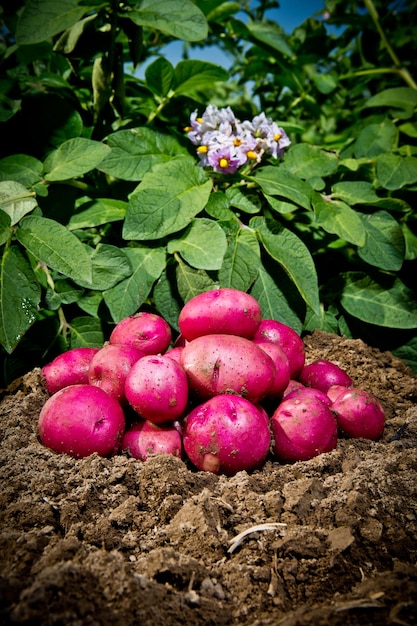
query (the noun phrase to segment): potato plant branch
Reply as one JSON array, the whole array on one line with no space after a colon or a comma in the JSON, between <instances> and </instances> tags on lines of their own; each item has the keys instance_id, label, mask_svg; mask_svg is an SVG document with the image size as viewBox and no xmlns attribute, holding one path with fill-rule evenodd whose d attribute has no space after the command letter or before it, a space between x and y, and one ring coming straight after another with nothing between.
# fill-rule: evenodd
<instances>
[{"instance_id":1,"label":"potato plant branch","mask_svg":"<svg viewBox=\"0 0 417 626\"><path fill-rule=\"evenodd\" d=\"M379 20L379 15L372 0L364 0L365 6L366 6L378 32L384 45L399 73L408 85L413 89L417 89L417 84L407 69L403 67L401 62L388 40Z\"/></svg>"}]
</instances>

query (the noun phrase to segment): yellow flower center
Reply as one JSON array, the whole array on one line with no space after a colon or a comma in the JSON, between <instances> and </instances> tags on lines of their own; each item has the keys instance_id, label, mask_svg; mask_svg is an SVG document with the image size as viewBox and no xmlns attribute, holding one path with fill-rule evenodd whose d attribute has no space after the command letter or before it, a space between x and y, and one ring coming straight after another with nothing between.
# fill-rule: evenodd
<instances>
[{"instance_id":1,"label":"yellow flower center","mask_svg":"<svg viewBox=\"0 0 417 626\"><path fill-rule=\"evenodd\" d=\"M237 137L234 141L234 145L236 146L240 146L243 142L238 138Z\"/></svg>"},{"instance_id":2,"label":"yellow flower center","mask_svg":"<svg viewBox=\"0 0 417 626\"><path fill-rule=\"evenodd\" d=\"M208 146L204 145L202 145L197 148L197 152L204 154L206 154L208 151Z\"/></svg>"},{"instance_id":3,"label":"yellow flower center","mask_svg":"<svg viewBox=\"0 0 417 626\"><path fill-rule=\"evenodd\" d=\"M200 124L203 122L203 118L201 117L197 118L196 117L196 121Z\"/></svg>"},{"instance_id":4,"label":"yellow flower center","mask_svg":"<svg viewBox=\"0 0 417 626\"><path fill-rule=\"evenodd\" d=\"M219 165L221 168L225 168L229 165L229 161L225 158L224 157L219 160Z\"/></svg>"},{"instance_id":5,"label":"yellow flower center","mask_svg":"<svg viewBox=\"0 0 417 626\"><path fill-rule=\"evenodd\" d=\"M190 126L186 126L184 129L184 131L188 133L188 132L192 131L192 127Z\"/></svg>"},{"instance_id":6,"label":"yellow flower center","mask_svg":"<svg viewBox=\"0 0 417 626\"><path fill-rule=\"evenodd\" d=\"M255 160L257 159L257 155L253 150L252 152L251 150L247 152L247 158L251 160Z\"/></svg>"},{"instance_id":7,"label":"yellow flower center","mask_svg":"<svg viewBox=\"0 0 417 626\"><path fill-rule=\"evenodd\" d=\"M273 139L277 142L279 141L282 136L279 132L278 134L274 135Z\"/></svg>"}]
</instances>

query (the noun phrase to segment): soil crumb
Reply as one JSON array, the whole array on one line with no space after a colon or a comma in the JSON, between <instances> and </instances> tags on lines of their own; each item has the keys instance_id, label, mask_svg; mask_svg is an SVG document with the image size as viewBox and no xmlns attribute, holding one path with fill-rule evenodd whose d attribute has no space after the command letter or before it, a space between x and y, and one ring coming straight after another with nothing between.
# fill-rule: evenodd
<instances>
[{"instance_id":1,"label":"soil crumb","mask_svg":"<svg viewBox=\"0 0 417 626\"><path fill-rule=\"evenodd\" d=\"M122 454L108 460L95 455L79 460L51 452L38 441L37 418L47 396L38 367L4 390L0 406L1 443L0 544L0 625L121 626L227 626L290 626L417 625L417 454L417 378L405 364L390 353L377 351L358 340L350 340L316 330L304 339L308 363L318 358L333 360L350 374L356 386L372 391L386 408L386 428L380 441L340 439L336 449L306 462L280 464L271 457L261 470L228 477L199 472L180 459L161 454L143 463Z\"/></svg>"}]
</instances>

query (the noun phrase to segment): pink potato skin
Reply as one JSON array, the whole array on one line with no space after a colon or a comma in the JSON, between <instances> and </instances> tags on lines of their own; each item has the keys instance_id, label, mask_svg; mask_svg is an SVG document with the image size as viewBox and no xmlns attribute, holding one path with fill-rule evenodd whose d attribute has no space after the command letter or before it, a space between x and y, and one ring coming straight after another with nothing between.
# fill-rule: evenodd
<instances>
[{"instance_id":1,"label":"pink potato skin","mask_svg":"<svg viewBox=\"0 0 417 626\"><path fill-rule=\"evenodd\" d=\"M183 349L181 356L181 364L186 373L190 389L201 399L207 399L219 394L234 394L241 395L255 404L265 397L274 381L275 375L275 367L271 357L252 341L239 336L220 334L214 334L199 337L189 342Z\"/></svg>"},{"instance_id":2,"label":"pink potato skin","mask_svg":"<svg viewBox=\"0 0 417 626\"><path fill-rule=\"evenodd\" d=\"M332 403L331 407L335 414L339 429L346 436L354 438L363 438L377 441L383 434L385 423L385 416L383 407L379 400L371 393L362 389L352 388L337 396L336 400Z\"/></svg>"},{"instance_id":3,"label":"pink potato skin","mask_svg":"<svg viewBox=\"0 0 417 626\"><path fill-rule=\"evenodd\" d=\"M136 412L144 419L157 424L170 421L174 421L183 415L188 403L188 383L186 374L181 365L173 359L165 355L146 355L137 361L133 366L127 376L125 384L125 393L127 401Z\"/></svg>"},{"instance_id":4,"label":"pink potato skin","mask_svg":"<svg viewBox=\"0 0 417 626\"><path fill-rule=\"evenodd\" d=\"M155 354L159 354L165 352L170 344L172 337L170 326L162 317L156 314L148 312L140 312L123 319L116 325L111 334L109 340L110 344L121 344L130 345L140 350L144 355Z\"/></svg>"},{"instance_id":5,"label":"pink potato skin","mask_svg":"<svg viewBox=\"0 0 417 626\"><path fill-rule=\"evenodd\" d=\"M183 351L183 346L176 346L166 351L164 354L166 356L173 359L179 363L180 363L182 351Z\"/></svg>"},{"instance_id":6,"label":"pink potato skin","mask_svg":"<svg viewBox=\"0 0 417 626\"><path fill-rule=\"evenodd\" d=\"M59 355L53 360L42 368L42 375L44 379L47 391L52 394L67 386L77 384L88 384L88 371L89 365L93 357L99 350L99 348L86 347L70 349Z\"/></svg>"},{"instance_id":7,"label":"pink potato skin","mask_svg":"<svg viewBox=\"0 0 417 626\"><path fill-rule=\"evenodd\" d=\"M117 400L99 388L86 384L78 384L63 388L50 397L43 406L39 415L38 428L40 439L44 445L59 453L65 453L77 458L85 457L95 452L103 457L115 455L119 448L125 428L125 419L123 411Z\"/></svg>"},{"instance_id":8,"label":"pink potato skin","mask_svg":"<svg viewBox=\"0 0 417 626\"><path fill-rule=\"evenodd\" d=\"M159 454L169 454L181 458L183 452L182 437L178 429L173 425L158 425L145 420L132 425L125 433L122 440L121 449L128 452L134 458L145 462L149 457Z\"/></svg>"},{"instance_id":9,"label":"pink potato skin","mask_svg":"<svg viewBox=\"0 0 417 626\"><path fill-rule=\"evenodd\" d=\"M292 462L308 460L324 452L332 451L336 446L338 433L336 419L330 408L316 397L305 397L301 396L283 400L271 417L271 424L273 436L273 452L280 461L287 462Z\"/></svg>"},{"instance_id":10,"label":"pink potato skin","mask_svg":"<svg viewBox=\"0 0 417 626\"><path fill-rule=\"evenodd\" d=\"M275 366L275 376L272 384L268 391L267 396L269 398L280 398L287 387L290 380L290 370L289 361L283 350L276 344L270 342L258 340L253 341L257 345L269 355Z\"/></svg>"},{"instance_id":11,"label":"pink potato skin","mask_svg":"<svg viewBox=\"0 0 417 626\"><path fill-rule=\"evenodd\" d=\"M278 344L287 356L289 361L291 378L296 379L305 362L305 349L304 344L301 338L294 329L283 323L273 319L264 319L261 322L254 336L255 340L269 341Z\"/></svg>"},{"instance_id":12,"label":"pink potato skin","mask_svg":"<svg viewBox=\"0 0 417 626\"><path fill-rule=\"evenodd\" d=\"M326 393L331 386L340 385L347 387L351 386L353 382L350 376L341 368L336 364L330 361L323 359L318 359L313 362L303 367L299 374L298 379L302 384L309 387L313 387Z\"/></svg>"},{"instance_id":13,"label":"pink potato skin","mask_svg":"<svg viewBox=\"0 0 417 626\"><path fill-rule=\"evenodd\" d=\"M286 398L291 392L296 390L306 388L303 384L298 381L291 378L286 388L283 393L283 398Z\"/></svg>"},{"instance_id":14,"label":"pink potato skin","mask_svg":"<svg viewBox=\"0 0 417 626\"><path fill-rule=\"evenodd\" d=\"M183 439L184 449L191 462L200 470L220 474L232 475L239 471L256 469L262 466L268 454L270 446L270 440L269 421L264 410L239 396L229 395L220 395L212 398L192 410L184 420Z\"/></svg>"},{"instance_id":15,"label":"pink potato skin","mask_svg":"<svg viewBox=\"0 0 417 626\"><path fill-rule=\"evenodd\" d=\"M328 395L320 390L312 387L301 387L288 393L285 397L287 399L293 398L308 397L314 397L320 400L329 407L332 402Z\"/></svg>"},{"instance_id":16,"label":"pink potato skin","mask_svg":"<svg viewBox=\"0 0 417 626\"><path fill-rule=\"evenodd\" d=\"M118 344L107 344L100 349L94 356L90 363L88 373L88 380L89 384L96 386L117 399L123 405L126 401L124 388L126 377L134 363L142 357L143 353L138 349L128 345Z\"/></svg>"},{"instance_id":17,"label":"pink potato skin","mask_svg":"<svg viewBox=\"0 0 417 626\"><path fill-rule=\"evenodd\" d=\"M341 385L332 385L326 392L326 394L332 403L333 402L342 394L348 391L349 387L348 387Z\"/></svg>"},{"instance_id":18,"label":"pink potato skin","mask_svg":"<svg viewBox=\"0 0 417 626\"><path fill-rule=\"evenodd\" d=\"M187 342L201 336L212 334L226 334L235 335L252 339L261 321L262 316L260 306L256 299L245 292L231 288L221 288L201 293L190 300L184 305L180 313L178 321L181 335Z\"/></svg>"}]
</instances>

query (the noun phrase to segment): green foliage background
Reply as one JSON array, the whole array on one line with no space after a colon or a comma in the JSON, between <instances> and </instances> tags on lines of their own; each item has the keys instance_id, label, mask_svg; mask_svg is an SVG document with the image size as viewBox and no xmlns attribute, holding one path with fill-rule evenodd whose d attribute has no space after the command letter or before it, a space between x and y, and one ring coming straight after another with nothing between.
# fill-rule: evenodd
<instances>
[{"instance_id":1,"label":"green foliage background","mask_svg":"<svg viewBox=\"0 0 417 626\"><path fill-rule=\"evenodd\" d=\"M316 328L362 339L368 343L394 352L417 370L417 223L415 206L417 185L417 87L414 75L417 47L412 16L417 8L415 0L325 0L326 11L303 22L289 35L267 17L267 10L280 4L270 0L254 3L213 0L60 0L9 0L3 3L0 48L0 336L3 385L68 348L102 345L116 322L140 309L154 310L167 319L175 332L180 306L194 295L216 286L232 286L252 293L260 302L264 316L281 320L302 333ZM263 111L286 130L292 142L283 161L270 160L248 172L221 177L201 168L184 131L192 111L203 112L208 103L231 107L242 120ZM232 59L230 72L212 63L187 58L191 47L218 46ZM175 66L163 54L164 45L176 39L183 40L184 59ZM147 62L144 79L134 73Z\"/></svg>"}]
</instances>

